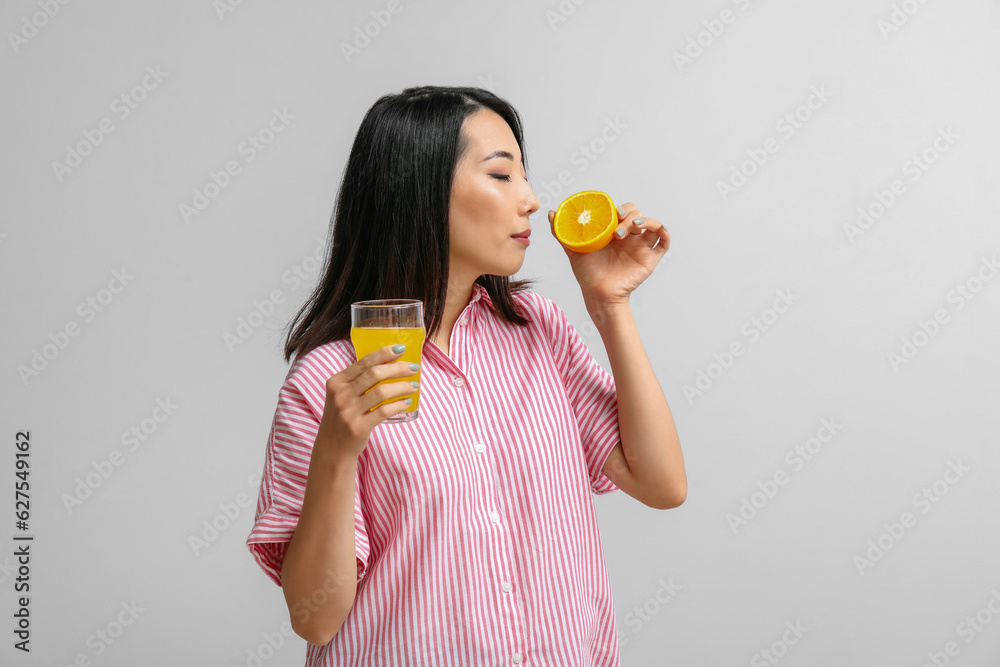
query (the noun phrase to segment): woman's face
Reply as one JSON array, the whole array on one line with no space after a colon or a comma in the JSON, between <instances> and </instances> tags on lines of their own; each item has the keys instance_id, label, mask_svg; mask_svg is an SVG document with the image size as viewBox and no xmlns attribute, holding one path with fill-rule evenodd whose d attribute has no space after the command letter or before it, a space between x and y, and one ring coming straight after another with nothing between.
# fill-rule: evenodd
<instances>
[{"instance_id":1,"label":"woman's face","mask_svg":"<svg viewBox=\"0 0 1000 667\"><path fill-rule=\"evenodd\" d=\"M469 148L456 167L450 198L449 225L450 258L449 281L462 285L471 284L482 274L509 276L517 272L523 263L528 246L512 237L530 230L529 215L539 208L540 203L527 180L518 144L511 129L503 118L491 110L481 110L466 117L461 130L469 139Z\"/></svg>"}]
</instances>

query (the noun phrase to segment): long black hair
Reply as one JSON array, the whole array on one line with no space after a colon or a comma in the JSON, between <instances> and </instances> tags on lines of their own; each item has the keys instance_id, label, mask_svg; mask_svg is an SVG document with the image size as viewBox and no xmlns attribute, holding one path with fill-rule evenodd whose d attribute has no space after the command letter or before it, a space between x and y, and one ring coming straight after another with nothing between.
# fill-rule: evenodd
<instances>
[{"instance_id":1,"label":"long black hair","mask_svg":"<svg viewBox=\"0 0 1000 667\"><path fill-rule=\"evenodd\" d=\"M433 338L442 324L448 287L449 257L449 204L454 168L468 149L468 138L460 132L464 118L477 111L490 108L509 124L527 167L520 116L509 103L489 91L475 87L421 86L382 96L369 108L357 132L338 193L328 239L329 251L321 280L289 325L284 351L286 362L331 341L349 338L351 326L350 303L363 300L393 298L423 300L427 339ZM501 319L521 327L531 322L515 308L512 293L532 286L533 280L510 281L507 276L483 274L475 280L486 289Z\"/></svg>"}]
</instances>

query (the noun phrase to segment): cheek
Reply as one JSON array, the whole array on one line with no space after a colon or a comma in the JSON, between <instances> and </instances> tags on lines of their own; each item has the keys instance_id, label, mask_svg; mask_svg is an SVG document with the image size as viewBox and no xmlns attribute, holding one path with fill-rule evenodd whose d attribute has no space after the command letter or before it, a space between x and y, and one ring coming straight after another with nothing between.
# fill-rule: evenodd
<instances>
[{"instance_id":1,"label":"cheek","mask_svg":"<svg viewBox=\"0 0 1000 667\"><path fill-rule=\"evenodd\" d=\"M476 211L471 211L469 215L463 219L462 223L455 231L460 243L481 245L485 239L494 239L491 243L495 242L494 236L495 238L503 227L498 223L491 207L483 207Z\"/></svg>"},{"instance_id":2,"label":"cheek","mask_svg":"<svg viewBox=\"0 0 1000 667\"><path fill-rule=\"evenodd\" d=\"M499 212L505 208L504 193L492 184L484 183L476 186L462 188L461 192L455 192L452 200L450 242L453 249L467 255L487 256L500 250L497 246L508 233Z\"/></svg>"},{"instance_id":3,"label":"cheek","mask_svg":"<svg viewBox=\"0 0 1000 667\"><path fill-rule=\"evenodd\" d=\"M451 251L458 254L468 257L482 255L484 247L488 248L496 242L485 241L485 231L481 222L473 216L460 225L452 228L450 236Z\"/></svg>"}]
</instances>

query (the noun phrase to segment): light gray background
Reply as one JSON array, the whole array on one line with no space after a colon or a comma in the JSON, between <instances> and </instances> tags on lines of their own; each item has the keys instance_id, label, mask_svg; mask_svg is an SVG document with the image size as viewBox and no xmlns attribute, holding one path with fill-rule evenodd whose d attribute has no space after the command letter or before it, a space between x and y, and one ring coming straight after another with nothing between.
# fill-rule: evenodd
<instances>
[{"instance_id":1,"label":"light gray background","mask_svg":"<svg viewBox=\"0 0 1000 667\"><path fill-rule=\"evenodd\" d=\"M979 0L625 2L401 2L393 15L387 1L344 3L72 2L45 17L41 0L3 2L0 263L3 358L0 582L4 665L67 665L79 657L103 665L302 665L305 643L279 634L288 614L280 590L258 569L246 548L270 424L284 373L280 330L309 291L347 153L362 116L379 95L422 84L481 85L508 99L524 115L529 176L542 202L522 272L565 310L605 369L608 359L562 251L550 234L545 212L571 192L600 188L669 227L673 246L631 301L643 341L677 423L689 477L689 500L675 511L653 511L622 493L595 498L614 591L623 665L765 665L764 649L774 650L783 665L924 665L934 653L961 667L1000 665L1000 603L997 381L1000 284L985 263L999 252L1000 2ZM25 656L13 647L13 439L20 428L31 430L32 652ZM241 172L189 223L179 211L232 159ZM896 180L903 192L853 243L845 229ZM114 127L76 168L59 176L54 167L106 118ZM239 146L270 123L274 108L295 116L251 162ZM737 191L724 198L718 187L771 137L772 152ZM23 380L19 370L72 323L80 329L38 374ZM117 450L122 463L70 512L64 500ZM283 302L241 345L225 342L275 290ZM819 434L824 418L842 427L799 469L786 455ZM116 623L125 603L142 609L110 646L94 634ZM914 181L906 163L926 150L935 161ZM207 521L225 528L196 554L189 539L204 535ZM132 450L121 435L144 421L149 435ZM731 527L744 499L760 506L746 525ZM905 337L921 345L915 357L893 367ZM115 100L144 83L127 118ZM375 36L349 58L343 49L367 29ZM121 270L133 277L122 291L101 293ZM703 394L687 398L701 371L715 377ZM931 337L918 335L939 309L947 319ZM879 541L889 549L868 567L858 564ZM793 295L792 305L772 319L779 290ZM908 511L913 519L900 538L888 531ZM779 122L797 112L802 121L791 137ZM734 342L744 348L726 369L720 360ZM78 304L112 297L93 317ZM749 334L754 316L771 323L757 339ZM958 308L957 285L979 290ZM178 406L158 424L157 400ZM945 476L951 462L968 470Z\"/></svg>"}]
</instances>

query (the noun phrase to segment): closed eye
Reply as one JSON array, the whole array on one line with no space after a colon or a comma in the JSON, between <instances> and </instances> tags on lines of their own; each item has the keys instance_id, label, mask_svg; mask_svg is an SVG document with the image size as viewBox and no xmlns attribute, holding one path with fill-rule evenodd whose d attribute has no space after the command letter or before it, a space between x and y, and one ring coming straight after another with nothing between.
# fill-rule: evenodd
<instances>
[{"instance_id":1,"label":"closed eye","mask_svg":"<svg viewBox=\"0 0 1000 667\"><path fill-rule=\"evenodd\" d=\"M501 180L509 182L511 181L511 177L509 175L499 174L491 174L491 176L499 180Z\"/></svg>"}]
</instances>

